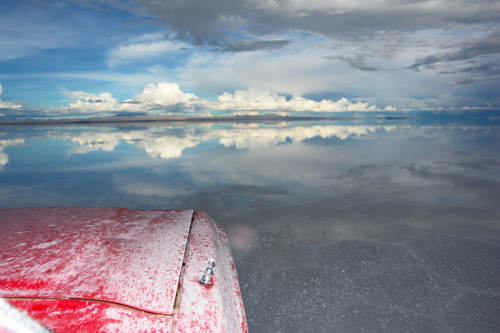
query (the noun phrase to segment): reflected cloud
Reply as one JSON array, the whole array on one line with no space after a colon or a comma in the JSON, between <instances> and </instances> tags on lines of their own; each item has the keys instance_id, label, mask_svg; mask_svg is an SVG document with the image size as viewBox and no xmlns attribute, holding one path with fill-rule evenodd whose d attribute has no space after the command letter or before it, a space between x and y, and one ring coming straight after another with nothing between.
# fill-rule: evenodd
<instances>
[{"instance_id":1,"label":"reflected cloud","mask_svg":"<svg viewBox=\"0 0 500 333\"><path fill-rule=\"evenodd\" d=\"M26 142L22 139L13 139L11 140L0 140L0 171L9 161L9 156L5 153L5 149L8 147L13 146L18 146L23 144Z\"/></svg>"},{"instance_id":2,"label":"reflected cloud","mask_svg":"<svg viewBox=\"0 0 500 333\"><path fill-rule=\"evenodd\" d=\"M141 131L86 132L62 136L58 135L54 136L61 139L68 139L79 146L72 148L69 154L82 154L100 150L112 152L120 142L124 142L137 145L138 148L144 149L149 156L153 158L171 159L180 157L185 149L196 147L203 142L216 140L225 147L234 147L238 149L260 150L269 149L285 142L297 143L314 137L327 138L337 137L342 140L353 137L367 136L371 133L382 130L387 132L395 130L397 126L358 125L350 126L335 125L325 126L308 126L284 127L282 123L275 127L268 128L258 127L260 124L237 124L229 129L223 129L199 128L195 130L186 127L174 130L170 128L154 128Z\"/></svg>"},{"instance_id":3,"label":"reflected cloud","mask_svg":"<svg viewBox=\"0 0 500 333\"><path fill-rule=\"evenodd\" d=\"M143 148L150 157L155 158L159 157L163 159L168 159L180 157L185 149L195 147L201 143L204 139L195 136L179 137L168 135L167 136L157 137L150 137L146 138L137 144L139 148Z\"/></svg>"},{"instance_id":4,"label":"reflected cloud","mask_svg":"<svg viewBox=\"0 0 500 333\"><path fill-rule=\"evenodd\" d=\"M107 132L91 131L93 132L79 132L75 135L61 135L56 132L52 137L60 139L68 139L79 146L74 147L70 150L69 154L83 154L99 150L110 152L112 152L120 142L134 143L143 139L144 135L142 131Z\"/></svg>"}]
</instances>

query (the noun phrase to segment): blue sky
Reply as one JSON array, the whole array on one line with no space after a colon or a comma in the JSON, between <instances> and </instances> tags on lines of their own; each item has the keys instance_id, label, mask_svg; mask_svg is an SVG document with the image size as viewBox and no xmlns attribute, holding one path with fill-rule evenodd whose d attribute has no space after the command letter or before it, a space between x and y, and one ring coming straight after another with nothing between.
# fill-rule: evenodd
<instances>
[{"instance_id":1,"label":"blue sky","mask_svg":"<svg viewBox=\"0 0 500 333\"><path fill-rule=\"evenodd\" d=\"M451 110L500 109L500 3L494 1L438 0L430 1L408 0L349 1L333 0L215 0L210 2L197 0L79 0L63 1L41 0L0 1L0 116L75 115L96 115L132 112L204 114L220 110L244 112L313 112L319 115L323 112L360 111Z\"/></svg>"}]
</instances>

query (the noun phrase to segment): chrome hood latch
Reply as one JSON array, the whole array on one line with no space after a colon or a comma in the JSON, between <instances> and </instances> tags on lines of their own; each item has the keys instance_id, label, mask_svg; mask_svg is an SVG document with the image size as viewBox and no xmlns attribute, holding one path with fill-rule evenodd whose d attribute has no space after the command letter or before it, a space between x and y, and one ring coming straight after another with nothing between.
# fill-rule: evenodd
<instances>
[{"instance_id":1,"label":"chrome hood latch","mask_svg":"<svg viewBox=\"0 0 500 333\"><path fill-rule=\"evenodd\" d=\"M210 259L208 263L208 266L205 268L204 273L200 278L199 280L198 280L200 284L210 287L213 286L214 269L216 264L214 259Z\"/></svg>"}]
</instances>

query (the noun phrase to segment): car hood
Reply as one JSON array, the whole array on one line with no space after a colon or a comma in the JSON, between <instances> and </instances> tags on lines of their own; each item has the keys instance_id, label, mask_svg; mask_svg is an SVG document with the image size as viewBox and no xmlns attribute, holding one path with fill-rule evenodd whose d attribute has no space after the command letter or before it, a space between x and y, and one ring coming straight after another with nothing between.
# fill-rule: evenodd
<instances>
[{"instance_id":1,"label":"car hood","mask_svg":"<svg viewBox=\"0 0 500 333\"><path fill-rule=\"evenodd\" d=\"M152 313L172 315L193 214L193 211L138 211L119 208L47 207L48 208L8 209L1 211L0 232L4 249L0 254L0 296L16 298L88 300L113 303Z\"/></svg>"}]
</instances>

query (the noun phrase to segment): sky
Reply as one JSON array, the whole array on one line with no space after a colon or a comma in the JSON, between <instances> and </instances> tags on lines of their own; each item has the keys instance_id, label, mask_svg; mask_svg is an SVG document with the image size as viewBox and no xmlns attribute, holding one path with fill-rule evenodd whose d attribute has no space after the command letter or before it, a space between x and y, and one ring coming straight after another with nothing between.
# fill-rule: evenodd
<instances>
[{"instance_id":1,"label":"sky","mask_svg":"<svg viewBox=\"0 0 500 333\"><path fill-rule=\"evenodd\" d=\"M0 2L0 117L73 116L88 116L130 113L177 114L268 113L321 115L330 112L367 112L429 110L448 112L500 109L500 2L491 0L373 0L210 0L19 0Z\"/></svg>"}]
</instances>

